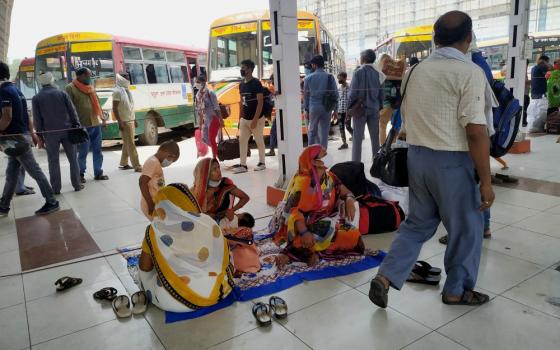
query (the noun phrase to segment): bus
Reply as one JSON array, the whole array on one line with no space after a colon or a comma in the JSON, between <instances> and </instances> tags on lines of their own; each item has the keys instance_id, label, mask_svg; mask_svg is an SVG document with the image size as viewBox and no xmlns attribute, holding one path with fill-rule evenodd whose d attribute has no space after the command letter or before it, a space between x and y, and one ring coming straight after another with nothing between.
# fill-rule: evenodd
<instances>
[{"instance_id":1,"label":"bus","mask_svg":"<svg viewBox=\"0 0 560 350\"><path fill-rule=\"evenodd\" d=\"M550 31L546 32L537 32L529 34L530 43L531 57L529 60L528 71L530 71L531 66L535 64L535 63L540 55L548 55L553 62L557 57L560 57L560 31ZM484 54L492 70L495 79L504 79L504 66L507 59L507 54L509 42L508 37L498 39L480 42L478 44L479 48Z\"/></svg>"},{"instance_id":2,"label":"bus","mask_svg":"<svg viewBox=\"0 0 560 350\"><path fill-rule=\"evenodd\" d=\"M376 52L380 55L385 53L396 59L408 59L413 56L423 59L431 53L432 45L432 25L421 25L423 26L411 27L398 31L392 36L382 41L376 48ZM495 79L504 79L504 67L507 60L507 53L509 42L508 36L503 38L481 41L477 41L477 46L482 52L492 70ZM532 51L528 69L535 63L539 56L546 54L550 57L552 62L556 57L560 57L560 31L532 32L529 37L532 46L531 51Z\"/></svg>"},{"instance_id":3,"label":"bus","mask_svg":"<svg viewBox=\"0 0 560 350\"><path fill-rule=\"evenodd\" d=\"M431 53L432 45L432 37L433 25L420 25L422 26L411 27L400 30L390 37L386 38L379 44L377 46L375 50L379 57L384 53L397 60L404 60L408 61L410 57L416 57L421 60L427 57Z\"/></svg>"},{"instance_id":4,"label":"bus","mask_svg":"<svg viewBox=\"0 0 560 350\"><path fill-rule=\"evenodd\" d=\"M198 74L205 73L206 54L205 50L176 45L116 36L110 34L89 32L70 32L46 38L37 44L35 59L35 76L48 71L52 73L59 88L63 88L75 78L75 71L82 67L88 67L93 73L94 82L107 125L103 130L103 139L120 139L118 124L112 112L112 92L115 85L115 73L127 72L131 78L130 90L135 101L135 112L138 124L135 132L142 144L151 145L157 144L159 127L174 128L185 126L196 127L197 119L194 115L193 100L193 80Z\"/></svg>"},{"instance_id":5,"label":"bus","mask_svg":"<svg viewBox=\"0 0 560 350\"><path fill-rule=\"evenodd\" d=\"M31 100L35 95L37 91L37 85L35 77L35 58L26 58L21 61L18 72L15 78L15 83L19 90L22 92L26 99L28 104L28 107L31 108Z\"/></svg>"},{"instance_id":6,"label":"bus","mask_svg":"<svg viewBox=\"0 0 560 350\"><path fill-rule=\"evenodd\" d=\"M239 93L240 73L240 62L246 59L250 59L256 63L254 74L266 86L272 88L270 78L273 73L271 27L269 11L258 11L237 14L217 19L211 24L209 41L208 58L209 83L217 95L219 102L230 107L231 116L223 122L229 135L238 135L238 130L240 97ZM345 69L344 52L336 40L324 26L317 16L303 11L297 11L298 20L297 24L299 48L299 72L294 73L304 77L304 64L310 61L313 56L321 54L325 57L325 70L335 75ZM265 135L270 135L270 125L264 131ZM302 119L302 131L307 132Z\"/></svg>"}]
</instances>

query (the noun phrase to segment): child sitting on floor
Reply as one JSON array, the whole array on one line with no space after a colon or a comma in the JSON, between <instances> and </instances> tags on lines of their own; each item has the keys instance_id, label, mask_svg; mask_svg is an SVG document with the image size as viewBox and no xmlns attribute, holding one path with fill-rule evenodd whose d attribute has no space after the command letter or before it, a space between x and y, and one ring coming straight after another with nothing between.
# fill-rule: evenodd
<instances>
[{"instance_id":1,"label":"child sitting on floor","mask_svg":"<svg viewBox=\"0 0 560 350\"><path fill-rule=\"evenodd\" d=\"M253 240L253 229L255 221L252 215L248 213L240 213L235 216L233 220L229 220L225 218L220 221L220 226L224 232L224 234L228 241L235 271L234 276L238 277L243 273L257 273L261 268L259 257L259 252Z\"/></svg>"},{"instance_id":2,"label":"child sitting on floor","mask_svg":"<svg viewBox=\"0 0 560 350\"><path fill-rule=\"evenodd\" d=\"M142 172L139 181L139 185L142 197L141 202L141 208L143 213L150 221L153 219L154 203L153 199L159 190L165 186L165 181L163 172L163 168L168 166L177 161L180 155L179 147L175 141L167 141L161 144L156 154L146 160L142 168Z\"/></svg>"}]
</instances>

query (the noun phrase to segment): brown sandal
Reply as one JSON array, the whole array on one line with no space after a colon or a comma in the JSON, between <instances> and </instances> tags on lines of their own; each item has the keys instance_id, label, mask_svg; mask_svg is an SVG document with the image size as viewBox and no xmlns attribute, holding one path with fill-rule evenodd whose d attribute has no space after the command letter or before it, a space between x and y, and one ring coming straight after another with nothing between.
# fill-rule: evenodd
<instances>
[{"instance_id":1,"label":"brown sandal","mask_svg":"<svg viewBox=\"0 0 560 350\"><path fill-rule=\"evenodd\" d=\"M447 305L457 305L478 306L487 303L490 299L488 295L472 290L465 290L460 300L456 301L452 301L448 300L445 294L442 294L442 302Z\"/></svg>"}]
</instances>

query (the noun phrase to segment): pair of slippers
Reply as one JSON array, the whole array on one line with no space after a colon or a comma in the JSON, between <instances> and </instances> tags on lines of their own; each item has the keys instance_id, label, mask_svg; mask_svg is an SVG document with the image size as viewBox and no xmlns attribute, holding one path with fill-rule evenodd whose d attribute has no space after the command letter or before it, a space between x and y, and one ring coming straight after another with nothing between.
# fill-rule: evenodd
<instances>
[{"instance_id":1,"label":"pair of slippers","mask_svg":"<svg viewBox=\"0 0 560 350\"><path fill-rule=\"evenodd\" d=\"M277 319L285 319L288 314L288 307L286 302L282 298L275 296L269 298L269 303L267 304L260 302L256 303L252 308L252 312L259 326L268 326L272 324L272 315Z\"/></svg>"},{"instance_id":2,"label":"pair of slippers","mask_svg":"<svg viewBox=\"0 0 560 350\"><path fill-rule=\"evenodd\" d=\"M78 285L82 283L84 281L80 278L76 278L67 276L65 276L60 278L55 282L56 290L57 292L61 292L71 288Z\"/></svg>"},{"instance_id":3,"label":"pair of slippers","mask_svg":"<svg viewBox=\"0 0 560 350\"><path fill-rule=\"evenodd\" d=\"M142 291L134 293L130 298L126 295L117 295L117 290L112 287L106 287L93 294L94 299L111 301L113 310L118 318L127 318L133 315L140 315L146 312L148 305L148 300L146 294Z\"/></svg>"},{"instance_id":4,"label":"pair of slippers","mask_svg":"<svg viewBox=\"0 0 560 350\"><path fill-rule=\"evenodd\" d=\"M407 282L420 284L433 285L433 286L438 285L441 279L441 268L433 267L428 263L424 261L417 261L414 267L407 280Z\"/></svg>"}]
</instances>

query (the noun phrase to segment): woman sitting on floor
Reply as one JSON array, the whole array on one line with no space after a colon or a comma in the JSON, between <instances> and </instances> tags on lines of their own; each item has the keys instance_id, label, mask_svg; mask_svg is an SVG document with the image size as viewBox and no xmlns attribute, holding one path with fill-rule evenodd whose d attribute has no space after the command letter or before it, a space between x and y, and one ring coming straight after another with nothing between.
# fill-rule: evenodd
<instances>
[{"instance_id":1,"label":"woman sitting on floor","mask_svg":"<svg viewBox=\"0 0 560 350\"><path fill-rule=\"evenodd\" d=\"M279 221L279 229L275 236L276 243L280 244L287 243L285 254L278 257L277 265L280 269L291 260L304 261L311 266L319 263L319 257L317 253L344 255L349 253L360 254L364 252L364 247L359 230L347 223L346 219L353 220L355 213L355 199L351 192L326 168L322 159L327 155L326 150L319 145L313 145L306 148L299 157L299 170L290 183L282 203L283 207L279 214L282 217L273 219ZM344 201L344 215L340 215L339 209Z\"/></svg>"},{"instance_id":2,"label":"woman sitting on floor","mask_svg":"<svg viewBox=\"0 0 560 350\"><path fill-rule=\"evenodd\" d=\"M201 213L199 205L187 186L180 184L172 184L159 190L154 199L155 207L153 220L146 231L139 263L139 276L142 288L151 302L162 310L176 312L189 312L214 305L221 301L232 291L233 277L229 261L227 243L217 223L210 217Z\"/></svg>"},{"instance_id":3,"label":"woman sitting on floor","mask_svg":"<svg viewBox=\"0 0 560 350\"><path fill-rule=\"evenodd\" d=\"M202 212L212 217L218 222L224 218L230 221L235 220L235 213L246 205L249 200L249 196L243 191L236 187L232 180L222 176L219 162L215 159L209 158L204 158L199 161L196 166L194 172L194 185L191 190L199 204L201 208ZM237 203L234 202L237 197Z\"/></svg>"}]
</instances>

